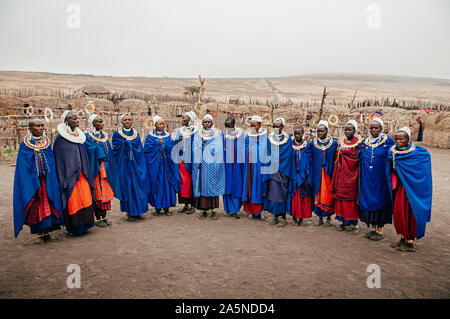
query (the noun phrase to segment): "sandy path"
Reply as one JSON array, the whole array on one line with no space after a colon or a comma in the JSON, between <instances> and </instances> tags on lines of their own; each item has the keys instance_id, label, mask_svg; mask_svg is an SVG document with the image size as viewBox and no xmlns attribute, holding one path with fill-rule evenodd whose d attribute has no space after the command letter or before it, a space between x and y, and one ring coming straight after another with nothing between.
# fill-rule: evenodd
<instances>
[{"instance_id":1,"label":"sandy path","mask_svg":"<svg viewBox=\"0 0 450 319\"><path fill-rule=\"evenodd\" d=\"M113 226L105 229L95 228L84 237L76 238L66 236L64 231L54 232L55 241L45 244L37 243L26 226L17 240L13 236L12 211L12 189L14 166L0 165L0 298L90 298L94 297L107 298L450 298L450 253L449 242L450 210L447 196L450 192L450 150L429 148L433 160L434 192L432 222L428 224L426 237L419 241L417 253L401 253L391 249L388 245L398 239L392 224L386 228L386 240L374 243L363 237L367 227L363 226L358 236L336 231L335 227L296 227L291 223L285 227L273 227L266 221L258 222L243 218L237 220L223 216L218 221L197 219L197 215L182 215L175 213L170 217L148 216L144 221L126 222L119 211L118 200L114 201L111 216ZM66 284L68 264L78 264L81 268L81 289L67 289ZM368 274L366 270L369 264L378 264L381 268L381 289L369 289L366 285Z\"/></svg>"}]
</instances>

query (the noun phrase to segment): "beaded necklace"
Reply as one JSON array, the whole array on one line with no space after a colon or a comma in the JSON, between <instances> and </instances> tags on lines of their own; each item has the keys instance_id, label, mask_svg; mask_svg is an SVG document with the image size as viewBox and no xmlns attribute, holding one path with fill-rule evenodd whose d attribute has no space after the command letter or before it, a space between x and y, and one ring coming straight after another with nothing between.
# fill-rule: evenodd
<instances>
[{"instance_id":1,"label":"beaded necklace","mask_svg":"<svg viewBox=\"0 0 450 319\"><path fill-rule=\"evenodd\" d=\"M304 149L307 145L307 141L306 140L300 145L296 142L294 138L292 138L293 143L292 146L293 144L293 149L296 150L300 150Z\"/></svg>"},{"instance_id":2,"label":"beaded necklace","mask_svg":"<svg viewBox=\"0 0 450 319\"><path fill-rule=\"evenodd\" d=\"M375 148L383 144L387 139L387 135L382 133L383 134L377 137L378 138L367 137L364 142L366 146L371 147L371 161L369 167L371 169L373 169L374 147Z\"/></svg>"},{"instance_id":3,"label":"beaded necklace","mask_svg":"<svg viewBox=\"0 0 450 319\"><path fill-rule=\"evenodd\" d=\"M188 138L193 134L197 132L197 128L193 127L190 129L187 127L183 127L181 128L180 129L180 134L182 135L183 139L187 139Z\"/></svg>"},{"instance_id":4,"label":"beaded necklace","mask_svg":"<svg viewBox=\"0 0 450 319\"><path fill-rule=\"evenodd\" d=\"M413 143L411 143L410 146L410 148L406 150L398 150L396 149L396 145L393 145L390 150L392 151L393 157L393 167L395 170L395 158L397 154L403 155L401 154L407 154L413 152L416 148L415 144Z\"/></svg>"},{"instance_id":5,"label":"beaded necklace","mask_svg":"<svg viewBox=\"0 0 450 319\"><path fill-rule=\"evenodd\" d=\"M410 148L406 150L398 150L396 149L396 145L393 145L391 148L392 153L395 154L406 154L411 152L415 150L415 144L413 143L411 143Z\"/></svg>"},{"instance_id":6,"label":"beaded necklace","mask_svg":"<svg viewBox=\"0 0 450 319\"><path fill-rule=\"evenodd\" d=\"M289 140L289 136L284 132L283 131L280 137L280 138L277 136L275 136L275 133L270 134L269 136L269 140L271 144L276 145L281 145L285 144ZM277 141L273 138L279 139L281 140Z\"/></svg>"},{"instance_id":7,"label":"beaded necklace","mask_svg":"<svg viewBox=\"0 0 450 319\"><path fill-rule=\"evenodd\" d=\"M91 130L88 133L91 138L98 142L105 142L107 141L109 136L108 135L107 133L103 131L103 130L99 132L98 137L94 135L96 134ZM103 132L104 136L102 139L101 135Z\"/></svg>"},{"instance_id":8,"label":"beaded necklace","mask_svg":"<svg viewBox=\"0 0 450 319\"><path fill-rule=\"evenodd\" d=\"M149 134L151 136L159 139L162 140L162 139L167 137L171 135L168 132L164 131L163 130L161 134L165 133L163 134L165 135L159 135L157 130L157 134L154 134L153 131L150 131Z\"/></svg>"},{"instance_id":9,"label":"beaded necklace","mask_svg":"<svg viewBox=\"0 0 450 319\"><path fill-rule=\"evenodd\" d=\"M24 144L28 147L34 150L34 156L36 171L37 176L39 177L40 176L39 171L40 164L42 163L43 169L43 175L45 175L45 172L49 172L50 170L44 153L42 153L42 150L47 148L50 144L50 140L45 136L37 137L39 138L34 138L30 135L29 135L24 138ZM33 141L34 143L31 142Z\"/></svg>"},{"instance_id":10,"label":"beaded necklace","mask_svg":"<svg viewBox=\"0 0 450 319\"><path fill-rule=\"evenodd\" d=\"M340 154L341 150L344 150L356 147L357 146L361 143L362 139L362 137L358 135L354 135L357 139L355 143L351 144L346 144L349 143L344 137L340 140L340 141L337 152L336 161L334 162L339 163ZM353 141L353 138L352 139Z\"/></svg>"},{"instance_id":11,"label":"beaded necklace","mask_svg":"<svg viewBox=\"0 0 450 319\"><path fill-rule=\"evenodd\" d=\"M375 148L381 145L387 140L387 136L386 134L382 134L376 138L368 137L365 139L364 143L369 147Z\"/></svg>"},{"instance_id":12,"label":"beaded necklace","mask_svg":"<svg viewBox=\"0 0 450 319\"><path fill-rule=\"evenodd\" d=\"M50 145L50 141L49 140L46 136L42 136L38 138L33 138L33 137L29 135L24 138L24 142L26 146L36 151L37 150L41 150L46 148ZM31 141L33 141L36 143L31 143Z\"/></svg>"},{"instance_id":13,"label":"beaded necklace","mask_svg":"<svg viewBox=\"0 0 450 319\"><path fill-rule=\"evenodd\" d=\"M266 131L261 128L260 129L257 133L250 132L252 131L250 130L247 134L248 136L253 137L258 137L263 135L266 134Z\"/></svg>"},{"instance_id":14,"label":"beaded necklace","mask_svg":"<svg viewBox=\"0 0 450 319\"><path fill-rule=\"evenodd\" d=\"M74 143L82 144L86 141L86 137L82 130L78 127L77 126L73 132L70 126L65 123L61 123L57 125L57 130L60 135L67 140Z\"/></svg>"},{"instance_id":15,"label":"beaded necklace","mask_svg":"<svg viewBox=\"0 0 450 319\"><path fill-rule=\"evenodd\" d=\"M125 139L129 141L131 141L137 138L138 133L137 132L137 131L132 128L129 128L133 131L133 135L131 136L126 135L123 131L123 127L118 129L118 133Z\"/></svg>"},{"instance_id":16,"label":"beaded necklace","mask_svg":"<svg viewBox=\"0 0 450 319\"><path fill-rule=\"evenodd\" d=\"M317 136L314 140L314 146L317 148L322 150L323 151L327 150L328 148L332 146L333 142L333 139L332 139L327 136L328 142L326 145L320 145L318 144L318 140Z\"/></svg>"},{"instance_id":17,"label":"beaded necklace","mask_svg":"<svg viewBox=\"0 0 450 319\"><path fill-rule=\"evenodd\" d=\"M224 130L224 134L225 138L231 139L235 139L239 138L243 133L243 130L237 127L233 133L231 133L226 129Z\"/></svg>"},{"instance_id":18,"label":"beaded necklace","mask_svg":"<svg viewBox=\"0 0 450 319\"><path fill-rule=\"evenodd\" d=\"M347 140L344 138L342 138L339 144L339 148L342 149L346 149L353 148L357 146L361 143L362 139L362 137L358 135L355 135L356 139L357 138L356 142L352 144L348 144Z\"/></svg>"},{"instance_id":19,"label":"beaded necklace","mask_svg":"<svg viewBox=\"0 0 450 319\"><path fill-rule=\"evenodd\" d=\"M214 128L212 128L213 133L208 132L207 131L205 135L205 132L203 130L199 130L198 133L202 140L208 140L215 139L218 135L218 130ZM206 135L207 134L209 135Z\"/></svg>"}]
</instances>

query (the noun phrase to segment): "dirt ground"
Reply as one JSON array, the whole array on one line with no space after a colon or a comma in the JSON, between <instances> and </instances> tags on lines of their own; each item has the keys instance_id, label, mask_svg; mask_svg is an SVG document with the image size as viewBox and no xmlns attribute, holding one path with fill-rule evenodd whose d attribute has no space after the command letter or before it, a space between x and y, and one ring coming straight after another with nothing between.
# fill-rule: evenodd
<instances>
[{"instance_id":1,"label":"dirt ground","mask_svg":"<svg viewBox=\"0 0 450 319\"><path fill-rule=\"evenodd\" d=\"M144 221L125 222L116 199L110 217L113 222L111 228L93 228L84 237L69 237L63 230L52 233L55 240L45 244L37 242L26 225L17 240L13 237L12 194L14 167L3 163L0 167L0 298L450 298L450 250L449 243L450 209L448 205L450 190L450 149L428 148L432 156L434 190L432 220L427 227L426 236L418 241L416 253L396 252L388 245L398 239L393 225L387 225L385 239L376 243L363 237L367 229L364 224L359 235L336 231L335 227L312 226L312 219L307 227L298 227L291 223L284 227L271 227L269 214L266 221L250 221L244 213L240 220L224 216L222 211L220 220L201 220L195 215L177 214L175 208L173 216L151 217L152 208ZM81 271L81 289L69 289L66 285L68 264L79 264ZM381 270L381 288L369 289L366 284L368 264L378 264Z\"/></svg>"}]
</instances>

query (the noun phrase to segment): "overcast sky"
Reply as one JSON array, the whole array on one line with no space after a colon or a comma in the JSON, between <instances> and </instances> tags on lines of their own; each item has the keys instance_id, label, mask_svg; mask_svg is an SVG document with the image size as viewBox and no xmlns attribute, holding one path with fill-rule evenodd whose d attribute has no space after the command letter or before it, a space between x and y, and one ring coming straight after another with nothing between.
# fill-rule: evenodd
<instances>
[{"instance_id":1,"label":"overcast sky","mask_svg":"<svg viewBox=\"0 0 450 319\"><path fill-rule=\"evenodd\" d=\"M450 0L442 0L215 0L0 0L0 70L37 71L64 73L125 76L176 77L195 77L199 74L208 77L271 77L323 73L367 73L450 78Z\"/></svg>"}]
</instances>

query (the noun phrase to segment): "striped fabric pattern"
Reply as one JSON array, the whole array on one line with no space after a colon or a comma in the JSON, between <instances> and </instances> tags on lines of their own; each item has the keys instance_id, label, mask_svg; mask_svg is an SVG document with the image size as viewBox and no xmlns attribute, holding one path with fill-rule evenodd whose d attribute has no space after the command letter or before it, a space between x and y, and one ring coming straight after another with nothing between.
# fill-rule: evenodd
<instances>
[{"instance_id":1,"label":"striped fabric pattern","mask_svg":"<svg viewBox=\"0 0 450 319\"><path fill-rule=\"evenodd\" d=\"M41 179L41 186L38 190L39 194L40 201L41 200L38 211L39 218L39 222L46 217L47 217L51 215L51 210L48 198L46 185L46 181L45 177ZM42 156L39 156L40 161L41 169L44 170L43 159L42 161Z\"/></svg>"},{"instance_id":2,"label":"striped fabric pattern","mask_svg":"<svg viewBox=\"0 0 450 319\"><path fill-rule=\"evenodd\" d=\"M46 182L45 178L42 178L41 186L38 191L41 202L39 206L39 221L51 215L51 210L48 198L46 186Z\"/></svg>"},{"instance_id":3,"label":"striped fabric pattern","mask_svg":"<svg viewBox=\"0 0 450 319\"><path fill-rule=\"evenodd\" d=\"M80 178L77 182L68 202L68 212L69 216L73 215L80 210L88 207L93 204L91 190L89 184L87 180L81 172L80 174Z\"/></svg>"},{"instance_id":4,"label":"striped fabric pattern","mask_svg":"<svg viewBox=\"0 0 450 319\"><path fill-rule=\"evenodd\" d=\"M99 174L95 177L94 182L94 194L97 204L101 209L106 210L110 209L111 205L107 203L111 202L114 196L114 192L106 179L107 175L105 168L104 161L102 161L100 165L100 170Z\"/></svg>"}]
</instances>

